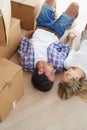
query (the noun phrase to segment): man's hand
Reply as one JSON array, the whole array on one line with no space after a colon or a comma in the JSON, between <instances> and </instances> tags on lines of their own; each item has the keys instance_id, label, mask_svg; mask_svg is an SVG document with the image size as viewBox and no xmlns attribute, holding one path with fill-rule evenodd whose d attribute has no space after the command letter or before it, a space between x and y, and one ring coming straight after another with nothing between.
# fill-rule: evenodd
<instances>
[{"instance_id":1,"label":"man's hand","mask_svg":"<svg viewBox=\"0 0 87 130\"><path fill-rule=\"evenodd\" d=\"M75 40L76 34L72 32L71 32L68 33L68 34L66 43L72 45L74 38Z\"/></svg>"},{"instance_id":2,"label":"man's hand","mask_svg":"<svg viewBox=\"0 0 87 130\"><path fill-rule=\"evenodd\" d=\"M25 35L25 37L30 38L34 32L34 30L29 30Z\"/></svg>"}]
</instances>

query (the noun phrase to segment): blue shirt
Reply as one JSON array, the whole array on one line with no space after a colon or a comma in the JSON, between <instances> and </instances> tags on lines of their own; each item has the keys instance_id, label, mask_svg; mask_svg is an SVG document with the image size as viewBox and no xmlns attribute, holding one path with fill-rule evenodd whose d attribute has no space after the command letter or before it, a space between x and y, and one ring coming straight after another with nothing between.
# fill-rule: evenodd
<instances>
[{"instance_id":1,"label":"blue shirt","mask_svg":"<svg viewBox=\"0 0 87 130\"><path fill-rule=\"evenodd\" d=\"M66 44L62 42L54 42L50 44L47 49L47 55L48 61L50 64L51 62L54 68L55 68L57 72L59 72L63 71L64 67L64 61L66 57L67 57L69 52L71 48L72 47L68 44ZM33 72L35 68L34 67L34 61L35 63L34 54L35 56L34 51L33 45L30 41L29 43L29 39L25 37L22 38L24 39L22 39L18 49L19 59L22 66L25 71L31 71Z\"/></svg>"}]
</instances>

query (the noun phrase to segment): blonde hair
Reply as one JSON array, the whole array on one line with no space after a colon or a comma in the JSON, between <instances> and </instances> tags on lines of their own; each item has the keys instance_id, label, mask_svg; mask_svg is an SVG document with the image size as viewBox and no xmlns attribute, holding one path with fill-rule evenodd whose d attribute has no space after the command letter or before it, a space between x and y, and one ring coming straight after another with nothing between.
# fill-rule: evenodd
<instances>
[{"instance_id":1,"label":"blonde hair","mask_svg":"<svg viewBox=\"0 0 87 130\"><path fill-rule=\"evenodd\" d=\"M86 101L87 99L87 81L85 81L81 79L80 81L77 81L73 79L68 82L62 83L61 81L58 85L58 94L61 99L67 99L74 95L76 95L80 96L80 97L85 99Z\"/></svg>"}]
</instances>

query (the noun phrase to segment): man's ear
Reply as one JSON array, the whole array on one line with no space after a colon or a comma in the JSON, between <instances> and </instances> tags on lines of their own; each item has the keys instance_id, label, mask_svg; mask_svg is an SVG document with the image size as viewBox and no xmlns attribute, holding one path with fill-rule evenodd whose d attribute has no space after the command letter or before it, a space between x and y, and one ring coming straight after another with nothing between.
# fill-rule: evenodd
<instances>
[{"instance_id":1,"label":"man's ear","mask_svg":"<svg viewBox=\"0 0 87 130\"><path fill-rule=\"evenodd\" d=\"M43 69L39 69L38 72L38 74L43 74L44 73Z\"/></svg>"}]
</instances>

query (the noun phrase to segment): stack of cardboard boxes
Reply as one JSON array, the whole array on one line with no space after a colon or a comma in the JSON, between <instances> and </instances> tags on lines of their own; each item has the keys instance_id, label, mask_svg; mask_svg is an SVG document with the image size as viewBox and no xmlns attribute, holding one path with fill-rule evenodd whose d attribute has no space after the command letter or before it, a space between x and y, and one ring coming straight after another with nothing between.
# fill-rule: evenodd
<instances>
[{"instance_id":1,"label":"stack of cardboard boxes","mask_svg":"<svg viewBox=\"0 0 87 130\"><path fill-rule=\"evenodd\" d=\"M9 60L15 52L18 46L18 44L21 38L20 21L21 20L11 17L11 5L10 0L0 0L0 121L3 121L8 114L14 106L16 102L20 99L23 94L24 90L23 72L21 67L18 65L14 63Z\"/></svg>"},{"instance_id":2,"label":"stack of cardboard boxes","mask_svg":"<svg viewBox=\"0 0 87 130\"><path fill-rule=\"evenodd\" d=\"M20 19L21 27L22 28L27 30L32 29L34 29L36 24L35 21L36 18L39 14L42 4L43 4L44 0L11 0L11 4L12 16L16 18L19 18Z\"/></svg>"},{"instance_id":3,"label":"stack of cardboard boxes","mask_svg":"<svg viewBox=\"0 0 87 130\"><path fill-rule=\"evenodd\" d=\"M6 58L9 59L12 57L16 50L21 39L21 33L20 24L20 20L12 17L11 20L10 24L9 31L8 41L6 41L4 46L0 46L0 57Z\"/></svg>"},{"instance_id":4,"label":"stack of cardboard boxes","mask_svg":"<svg viewBox=\"0 0 87 130\"><path fill-rule=\"evenodd\" d=\"M16 50L18 46L19 41L20 43L21 36L20 21L20 19L15 18L11 17L11 4L10 0L6 1L8 0L0 0L0 15L1 13L0 18L0 57L7 58L8 58L8 59L12 57Z\"/></svg>"},{"instance_id":5,"label":"stack of cardboard boxes","mask_svg":"<svg viewBox=\"0 0 87 130\"><path fill-rule=\"evenodd\" d=\"M6 45L8 40L9 30L11 18L11 9L10 0L6 1L7 0L0 0L0 45L4 45L5 46Z\"/></svg>"},{"instance_id":6,"label":"stack of cardboard boxes","mask_svg":"<svg viewBox=\"0 0 87 130\"><path fill-rule=\"evenodd\" d=\"M13 55L17 49L19 43L21 39L21 28L27 30L36 28L35 27L35 20L36 18L39 14L42 4L45 1L43 0L0 0L0 121L3 121L4 119L15 105L15 104L20 98L23 94L24 90L23 73L22 69L19 65L15 64L8 60L13 56Z\"/></svg>"}]
</instances>

